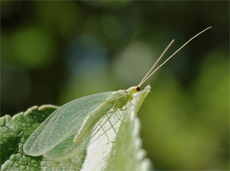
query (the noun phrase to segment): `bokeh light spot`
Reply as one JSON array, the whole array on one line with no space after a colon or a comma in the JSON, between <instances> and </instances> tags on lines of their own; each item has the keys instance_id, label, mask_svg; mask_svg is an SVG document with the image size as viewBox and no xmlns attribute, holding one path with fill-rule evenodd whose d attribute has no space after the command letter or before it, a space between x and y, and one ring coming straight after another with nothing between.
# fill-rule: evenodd
<instances>
[{"instance_id":1,"label":"bokeh light spot","mask_svg":"<svg viewBox=\"0 0 230 171\"><path fill-rule=\"evenodd\" d=\"M37 28L31 27L25 27L20 30L16 31L12 36L11 41L12 39L12 48L14 52L14 58L13 56L14 64L27 68L36 68L46 66L50 64L53 60L54 59L54 55L55 47L53 39L45 32L44 31Z\"/></svg>"}]
</instances>

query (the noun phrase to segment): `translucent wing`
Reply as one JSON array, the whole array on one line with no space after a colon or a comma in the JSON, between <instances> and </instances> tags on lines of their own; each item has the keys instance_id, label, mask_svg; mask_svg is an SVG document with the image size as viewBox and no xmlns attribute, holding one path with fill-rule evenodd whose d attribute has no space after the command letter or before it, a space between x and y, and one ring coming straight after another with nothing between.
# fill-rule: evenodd
<instances>
[{"instance_id":1,"label":"translucent wing","mask_svg":"<svg viewBox=\"0 0 230 171\"><path fill-rule=\"evenodd\" d=\"M55 155L66 154L72 151L75 153L79 150L83 149L86 143L77 143L73 143L73 138L80 128L85 118L96 108L103 103L105 103L110 96L117 92L104 92L106 93L101 93L87 96L74 100L64 105L58 109L40 125L28 139L24 146L24 150L26 154L34 156L38 156L43 155L49 158L55 157ZM91 136L89 134L82 140L84 142ZM120 97L119 96L117 100L118 102ZM107 104L110 105L115 105L113 104Z\"/></svg>"},{"instance_id":2,"label":"translucent wing","mask_svg":"<svg viewBox=\"0 0 230 171\"><path fill-rule=\"evenodd\" d=\"M105 110L100 112L104 113L104 117L101 118L94 127L92 127L91 131L87 134L86 135L83 140L78 143L73 141L75 134L74 134L63 141L44 154L45 157L52 160L58 161L67 159L77 155L81 153L85 149L86 149L88 145L96 140L102 135L106 132L111 129L111 125L106 122L111 119L111 121L110 121L113 126L117 123L119 119L117 118L114 119L110 117L114 115L114 114L105 109ZM110 103L111 106L110 107L113 105L111 104Z\"/></svg>"}]
</instances>

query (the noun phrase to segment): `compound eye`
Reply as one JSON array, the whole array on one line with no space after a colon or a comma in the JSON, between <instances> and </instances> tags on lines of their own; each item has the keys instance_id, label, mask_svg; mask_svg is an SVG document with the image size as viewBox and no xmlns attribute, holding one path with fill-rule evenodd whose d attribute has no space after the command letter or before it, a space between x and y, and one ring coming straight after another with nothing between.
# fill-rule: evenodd
<instances>
[{"instance_id":1,"label":"compound eye","mask_svg":"<svg viewBox=\"0 0 230 171\"><path fill-rule=\"evenodd\" d=\"M139 92L141 90L140 87L136 87L136 91Z\"/></svg>"}]
</instances>

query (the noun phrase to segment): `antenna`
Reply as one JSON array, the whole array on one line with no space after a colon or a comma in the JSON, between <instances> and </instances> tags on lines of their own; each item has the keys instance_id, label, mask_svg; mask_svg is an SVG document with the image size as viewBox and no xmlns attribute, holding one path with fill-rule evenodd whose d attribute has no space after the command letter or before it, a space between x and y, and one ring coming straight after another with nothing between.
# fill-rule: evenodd
<instances>
[{"instance_id":1,"label":"antenna","mask_svg":"<svg viewBox=\"0 0 230 171\"><path fill-rule=\"evenodd\" d=\"M197 34L191 38L179 48L169 57L161 64L153 71L152 71L156 65L160 60L168 49L170 47L174 41L174 39L172 40L160 56L157 60L152 67L144 77L138 85L137 87L141 87L154 73L158 70L176 54L184 47L194 39L199 36L199 35L203 33L209 29L213 28L211 27L212 26L208 27Z\"/></svg>"}]
</instances>

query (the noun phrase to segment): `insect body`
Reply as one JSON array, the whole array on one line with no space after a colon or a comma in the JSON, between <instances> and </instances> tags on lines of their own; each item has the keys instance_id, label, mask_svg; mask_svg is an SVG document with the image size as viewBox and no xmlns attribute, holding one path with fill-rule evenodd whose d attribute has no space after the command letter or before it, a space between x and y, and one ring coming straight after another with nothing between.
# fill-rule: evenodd
<instances>
[{"instance_id":1,"label":"insect body","mask_svg":"<svg viewBox=\"0 0 230 171\"><path fill-rule=\"evenodd\" d=\"M115 112L119 109L122 110L122 108L126 105L128 101L132 99L132 97L133 93L138 92L136 88L137 87L132 87L127 90L120 90L112 93L110 97L108 98L106 102L103 103L99 106L89 115L87 117L83 123L81 128L75 137L73 141L76 142L80 142L84 137L97 122L105 115L105 113L112 109L113 109L113 112ZM101 112L102 109L105 109L104 112ZM139 91L141 90L139 89L138 89Z\"/></svg>"},{"instance_id":2,"label":"insect body","mask_svg":"<svg viewBox=\"0 0 230 171\"><path fill-rule=\"evenodd\" d=\"M64 105L52 113L34 132L27 141L24 146L24 152L29 155L36 156L44 155L46 158L54 160L63 160L71 157L77 153L85 149L89 142L94 127L100 120L103 116L108 115L111 110L112 110L114 114L117 110L122 110L122 109L132 97L133 93L137 92L136 87L132 87L127 90L122 90L110 92L101 93L87 96L74 100Z\"/></svg>"},{"instance_id":3,"label":"insect body","mask_svg":"<svg viewBox=\"0 0 230 171\"><path fill-rule=\"evenodd\" d=\"M192 40L199 35L212 27L209 27L194 36L190 39L176 51L160 65L155 69L154 68L164 54L174 41L173 39L158 59L150 70L138 85L139 86L133 86L126 90L122 90L109 92L100 93L83 97L72 101L62 106L52 113L33 133L27 140L23 147L24 151L27 155L36 156L42 155L51 160L59 161L64 160L70 158L83 151L88 145L90 140L95 137L106 121L110 121L111 116L116 112L125 110L124 108L131 99L132 101L133 94L141 91L140 87L150 77L163 65L170 59L180 50ZM113 125L111 124L110 128L113 128ZM106 130L103 132L106 133Z\"/></svg>"}]
</instances>

